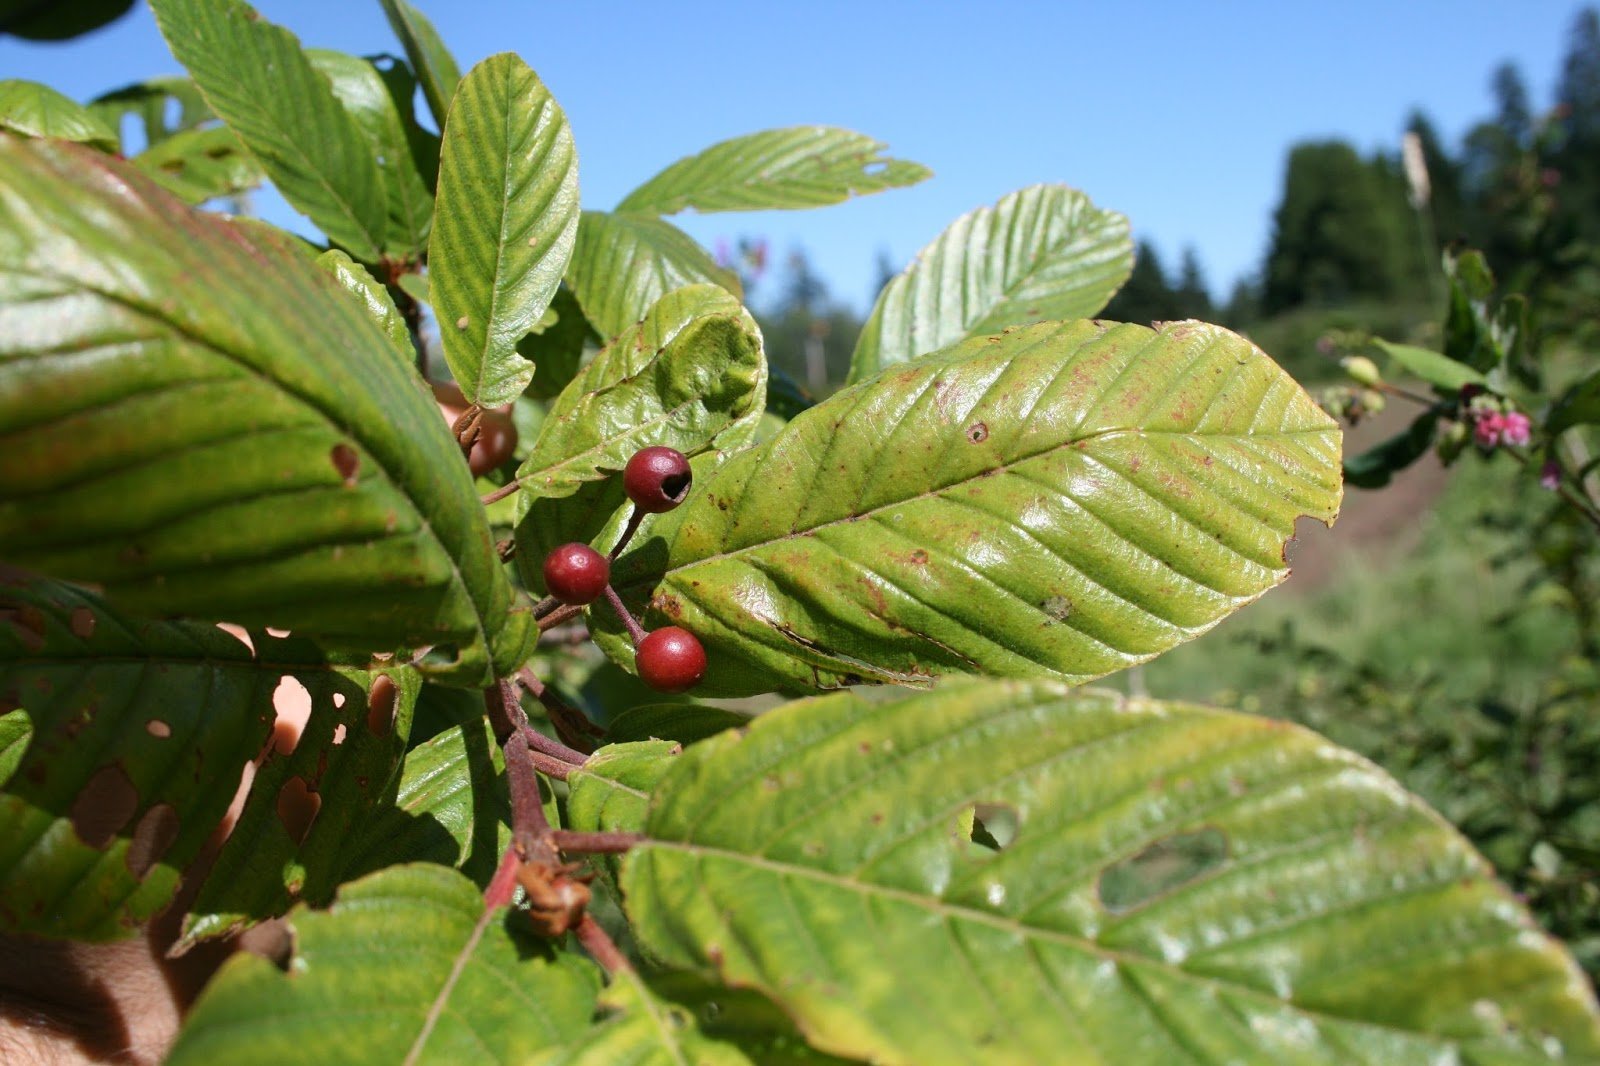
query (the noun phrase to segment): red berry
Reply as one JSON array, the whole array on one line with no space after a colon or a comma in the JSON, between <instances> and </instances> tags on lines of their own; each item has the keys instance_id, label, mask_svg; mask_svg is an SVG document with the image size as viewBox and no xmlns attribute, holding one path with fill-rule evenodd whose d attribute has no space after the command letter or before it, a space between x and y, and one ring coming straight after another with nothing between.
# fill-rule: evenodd
<instances>
[{"instance_id":1,"label":"red berry","mask_svg":"<svg viewBox=\"0 0 1600 1066\"><path fill-rule=\"evenodd\" d=\"M684 454L669 447L656 446L643 449L630 458L624 470L624 485L628 496L642 512L654 514L672 510L686 498L692 482L692 471Z\"/></svg>"},{"instance_id":2,"label":"red berry","mask_svg":"<svg viewBox=\"0 0 1600 1066\"><path fill-rule=\"evenodd\" d=\"M653 689L669 693L680 693L694 687L704 674L707 664L706 654L701 644L693 634L679 627L669 626L648 633L640 642L636 650L636 665L640 678Z\"/></svg>"},{"instance_id":3,"label":"red berry","mask_svg":"<svg viewBox=\"0 0 1600 1066\"><path fill-rule=\"evenodd\" d=\"M563 603L573 605L584 605L592 602L603 594L609 582L609 563L607 558L586 544L569 542L548 553L543 565L545 584L550 594Z\"/></svg>"}]
</instances>

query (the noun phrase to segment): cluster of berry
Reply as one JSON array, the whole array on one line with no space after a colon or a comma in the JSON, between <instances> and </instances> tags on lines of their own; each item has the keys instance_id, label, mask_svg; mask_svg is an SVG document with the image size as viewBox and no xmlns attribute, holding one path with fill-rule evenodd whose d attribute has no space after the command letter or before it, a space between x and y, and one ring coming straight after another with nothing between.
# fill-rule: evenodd
<instances>
[{"instance_id":1,"label":"cluster of berry","mask_svg":"<svg viewBox=\"0 0 1600 1066\"><path fill-rule=\"evenodd\" d=\"M679 626L669 626L647 632L636 623L610 585L610 559L586 544L574 542L558 546L543 561L543 576L550 596L566 605L587 605L605 595L633 635L638 675L647 685L661 692L675 693L684 692L698 684L707 666L706 653L696 636ZM639 514L660 514L675 508L687 497L693 476L684 454L669 447L649 447L634 454L627 463L623 475L625 491Z\"/></svg>"}]
</instances>

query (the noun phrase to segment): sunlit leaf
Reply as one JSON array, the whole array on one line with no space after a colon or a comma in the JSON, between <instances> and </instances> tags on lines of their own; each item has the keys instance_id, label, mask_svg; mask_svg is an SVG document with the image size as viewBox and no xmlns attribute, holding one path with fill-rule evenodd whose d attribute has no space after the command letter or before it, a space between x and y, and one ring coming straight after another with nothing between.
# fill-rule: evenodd
<instances>
[{"instance_id":1,"label":"sunlit leaf","mask_svg":"<svg viewBox=\"0 0 1600 1066\"><path fill-rule=\"evenodd\" d=\"M631 970L616 973L598 998L602 1014L599 1024L567 1047L533 1060L535 1066L683 1066L749 1066L752 1062L736 1043L716 1039L703 1032L690 1012L678 1004L658 996Z\"/></svg>"},{"instance_id":2,"label":"sunlit leaf","mask_svg":"<svg viewBox=\"0 0 1600 1066\"><path fill-rule=\"evenodd\" d=\"M443 126L452 100L461 79L459 67L430 21L408 0L380 0L391 27L402 44L412 68L416 72L429 107L437 124Z\"/></svg>"},{"instance_id":3,"label":"sunlit leaf","mask_svg":"<svg viewBox=\"0 0 1600 1066\"><path fill-rule=\"evenodd\" d=\"M536 324L552 300L571 255L578 224L577 160L566 118L538 76L511 52L485 59L470 71L455 94L444 132L439 177L439 206L429 247L431 301L438 318L444 355L466 398L487 408L512 401L527 387L535 368L518 354L516 345Z\"/></svg>"},{"instance_id":4,"label":"sunlit leaf","mask_svg":"<svg viewBox=\"0 0 1600 1066\"><path fill-rule=\"evenodd\" d=\"M1027 187L959 218L917 256L909 268L885 285L860 335L852 360L850 382L860 381L881 370L966 339L1040 321L1089 317L1099 312L1132 271L1133 254L1126 217L1094 206L1083 193L1059 184Z\"/></svg>"},{"instance_id":5,"label":"sunlit leaf","mask_svg":"<svg viewBox=\"0 0 1600 1066\"><path fill-rule=\"evenodd\" d=\"M584 211L566 278L587 318L603 338L612 338L642 318L657 300L675 289L710 282L742 298L742 289L737 274L718 266L692 238L670 223L645 215Z\"/></svg>"},{"instance_id":6,"label":"sunlit leaf","mask_svg":"<svg viewBox=\"0 0 1600 1066\"><path fill-rule=\"evenodd\" d=\"M1471 367L1440 354L1417 346L1392 343L1378 338L1375 343L1380 350L1402 368L1429 384L1448 391L1457 391L1469 383L1483 387L1487 383L1484 375Z\"/></svg>"},{"instance_id":7,"label":"sunlit leaf","mask_svg":"<svg viewBox=\"0 0 1600 1066\"><path fill-rule=\"evenodd\" d=\"M1180 322L1161 329L1081 321L1043 324L969 342L841 392L799 415L770 441L734 456L710 477L697 479L689 500L639 535L612 572L623 598L646 611L645 624L680 623L704 642L710 665L698 695L742 695L771 690L803 691L866 682L917 684L946 673L1045 674L1080 682L1141 661L1199 634L1287 577L1284 547L1301 515L1332 521L1340 501L1339 430L1295 382L1249 342L1216 326ZM589 618L609 655L628 666L633 650L610 611L595 608Z\"/></svg>"},{"instance_id":8,"label":"sunlit leaf","mask_svg":"<svg viewBox=\"0 0 1600 1066\"><path fill-rule=\"evenodd\" d=\"M1600 1018L1580 970L1500 884L1463 837L1372 765L1304 730L1265 718L1070 689L1057 683L973 682L875 704L850 693L797 703L760 717L744 735L722 735L685 750L656 790L644 843L624 860L625 905L643 949L668 965L771 996L823 1050L885 1063L1062 1062L1309 1062L1340 1063L1585 1061L1600 1054ZM998 849L975 832L974 816L1012 819L1015 835Z\"/></svg>"},{"instance_id":9,"label":"sunlit leaf","mask_svg":"<svg viewBox=\"0 0 1600 1066\"><path fill-rule=\"evenodd\" d=\"M411 131L415 129L411 100L416 84L409 71L388 57L380 57L389 65L381 70L375 60L317 48L306 53L315 68L328 78L335 96L355 120L367 140L369 151L376 162L388 215L381 251L394 259L416 258L427 246L434 208L430 185L433 175L424 173L423 162L414 155Z\"/></svg>"},{"instance_id":10,"label":"sunlit leaf","mask_svg":"<svg viewBox=\"0 0 1600 1066\"><path fill-rule=\"evenodd\" d=\"M764 131L730 139L676 162L626 196L616 209L621 212L669 215L690 209L701 212L817 207L841 202L849 198L918 183L932 174L922 165L882 156L885 145L865 135L834 127L801 126Z\"/></svg>"},{"instance_id":11,"label":"sunlit leaf","mask_svg":"<svg viewBox=\"0 0 1600 1066\"><path fill-rule=\"evenodd\" d=\"M35 82L16 79L0 79L0 127L26 136L49 137L90 144L108 150L115 151L119 143L117 133L93 112L48 86Z\"/></svg>"},{"instance_id":12,"label":"sunlit leaf","mask_svg":"<svg viewBox=\"0 0 1600 1066\"><path fill-rule=\"evenodd\" d=\"M335 96L327 78L316 70L292 33L263 19L242 0L152 0L151 6L168 45L196 83L212 110L239 136L288 202L308 216L327 236L364 261L377 261L384 244L387 204L376 162L360 126Z\"/></svg>"},{"instance_id":13,"label":"sunlit leaf","mask_svg":"<svg viewBox=\"0 0 1600 1066\"><path fill-rule=\"evenodd\" d=\"M212 199L234 195L258 186L266 177L258 162L243 147L231 131L223 126L175 132L133 158L132 163L162 186L190 204L200 204Z\"/></svg>"}]
</instances>

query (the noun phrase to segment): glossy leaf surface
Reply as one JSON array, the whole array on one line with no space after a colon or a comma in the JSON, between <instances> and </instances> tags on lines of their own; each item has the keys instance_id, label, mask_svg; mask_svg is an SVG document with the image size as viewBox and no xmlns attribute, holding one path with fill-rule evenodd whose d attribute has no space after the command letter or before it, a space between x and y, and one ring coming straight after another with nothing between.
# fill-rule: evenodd
<instances>
[{"instance_id":1,"label":"glossy leaf surface","mask_svg":"<svg viewBox=\"0 0 1600 1066\"><path fill-rule=\"evenodd\" d=\"M263 19L241 0L153 0L151 6L172 53L184 65L212 109L238 136L260 162L285 199L303 213L329 237L363 261L377 261L384 245L387 203L377 164L359 124L336 98L327 78L315 69L293 34Z\"/></svg>"},{"instance_id":2,"label":"glossy leaf surface","mask_svg":"<svg viewBox=\"0 0 1600 1066\"><path fill-rule=\"evenodd\" d=\"M1048 323L970 342L839 393L796 417L773 440L731 458L619 560L612 579L627 600L647 607L646 628L668 620L698 635L711 663L697 695L742 695L771 689L801 691L867 682L916 684L945 673L1048 674L1079 682L1142 661L1203 632L1288 576L1283 550L1302 514L1331 522L1340 501L1338 426L1258 348L1219 327L1180 322L1161 329L1080 321ZM609 654L627 666L633 654L608 611L589 612Z\"/></svg>"},{"instance_id":3,"label":"glossy leaf surface","mask_svg":"<svg viewBox=\"0 0 1600 1066\"><path fill-rule=\"evenodd\" d=\"M118 145L117 133L92 111L46 85L19 79L0 79L0 127L27 136L56 138L89 144L108 150L115 150Z\"/></svg>"},{"instance_id":4,"label":"glossy leaf surface","mask_svg":"<svg viewBox=\"0 0 1600 1066\"><path fill-rule=\"evenodd\" d=\"M296 950L287 974L259 956L236 955L212 981L190 1015L167 1062L172 1066L193 1063L272 1064L346 1062L465 1062L507 1064L527 1062L543 1048L562 1046L587 1031L601 985L596 967L521 930L519 917L503 909L485 910L479 888L455 871L428 863L395 867L347 886L328 912L298 908L289 916Z\"/></svg>"},{"instance_id":5,"label":"glossy leaf surface","mask_svg":"<svg viewBox=\"0 0 1600 1066\"><path fill-rule=\"evenodd\" d=\"M854 131L824 126L802 126L764 131L727 140L674 163L625 197L616 209L620 212L668 215L687 210L704 212L817 207L841 202L851 197L911 185L926 179L932 172L918 164L883 156L884 144Z\"/></svg>"},{"instance_id":6,"label":"glossy leaf surface","mask_svg":"<svg viewBox=\"0 0 1600 1066\"><path fill-rule=\"evenodd\" d=\"M1370 764L1300 728L1253 716L1068 689L1057 684L973 682L875 705L848 693L792 705L761 717L744 736L725 735L687 749L657 789L647 828L652 841L629 854L623 870L627 909L643 948L668 964L762 991L784 1007L819 1048L885 1063L1058 1062L1514 1062L1583 1061L1600 1053L1600 1015L1575 963L1535 925L1460 835ZM997 849L973 829L977 818L1010 817L1015 833Z\"/></svg>"},{"instance_id":7,"label":"glossy leaf surface","mask_svg":"<svg viewBox=\"0 0 1600 1066\"><path fill-rule=\"evenodd\" d=\"M487 523L458 448L408 363L375 319L291 239L262 226L242 227L183 206L125 165L78 147L0 138L0 394L0 553L16 563L70 579L101 583L113 602L147 613L280 626L339 645L381 650L430 644L458 651L457 675L476 685L486 675L491 641L506 660L518 655L526 615L510 615L511 590L492 550Z\"/></svg>"},{"instance_id":8,"label":"glossy leaf surface","mask_svg":"<svg viewBox=\"0 0 1600 1066\"><path fill-rule=\"evenodd\" d=\"M567 119L537 75L512 53L501 53L478 64L463 80L453 100L442 143L439 182L439 206L429 247L431 301L438 318L444 354L466 398L487 408L510 402L527 387L535 368L515 350L549 306L571 255L578 224L577 160Z\"/></svg>"},{"instance_id":9,"label":"glossy leaf surface","mask_svg":"<svg viewBox=\"0 0 1600 1066\"><path fill-rule=\"evenodd\" d=\"M567 280L586 316L602 338L611 339L641 319L658 299L675 289L708 282L743 297L737 274L719 267L693 239L670 223L645 215L583 211Z\"/></svg>"},{"instance_id":10,"label":"glossy leaf surface","mask_svg":"<svg viewBox=\"0 0 1600 1066\"><path fill-rule=\"evenodd\" d=\"M760 332L753 318L732 295L713 285L696 285L671 292L656 302L644 319L623 332L581 369L552 404L538 436L517 474L522 487L517 530L520 566L530 587L542 589L542 559L557 544L593 538L609 515L626 502L619 475L631 456L645 447L667 446L693 456L732 436L746 439L764 410L767 373Z\"/></svg>"},{"instance_id":11,"label":"glossy leaf surface","mask_svg":"<svg viewBox=\"0 0 1600 1066\"><path fill-rule=\"evenodd\" d=\"M1097 314L1131 273L1133 256L1127 220L1121 214L1095 207L1083 193L1059 184L1028 187L961 217L919 253L914 262L883 289L861 333L852 360L850 381L859 381L889 367L966 339L1045 320L1087 317Z\"/></svg>"}]
</instances>

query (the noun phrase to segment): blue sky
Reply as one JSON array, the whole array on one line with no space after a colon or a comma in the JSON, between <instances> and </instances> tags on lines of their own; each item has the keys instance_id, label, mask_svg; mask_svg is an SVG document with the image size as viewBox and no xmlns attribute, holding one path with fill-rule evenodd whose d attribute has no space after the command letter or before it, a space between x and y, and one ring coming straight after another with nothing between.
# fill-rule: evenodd
<instances>
[{"instance_id":1,"label":"blue sky","mask_svg":"<svg viewBox=\"0 0 1600 1066\"><path fill-rule=\"evenodd\" d=\"M853 128L887 142L892 154L931 166L929 182L816 211L682 216L679 223L707 244L744 234L766 237L778 255L802 245L838 300L865 309L881 251L898 269L958 215L1035 182L1066 182L1130 216L1137 235L1155 240L1169 268L1192 243L1219 295L1260 262L1289 144L1309 138L1342 137L1365 149L1395 146L1410 108L1427 110L1452 146L1472 123L1492 112L1489 75L1503 59L1521 66L1537 108L1549 104L1569 25L1583 4L1566 0L1349 0L1341 4L1248 0L966 4L813 0L807 3L514 3L483 0L418 0L465 69L493 52L515 50L537 70L565 109L575 133L584 206L606 208L662 167L719 139L774 126L820 122ZM142 4L132 15L95 34L64 45L35 45L0 38L0 76L44 80L79 100L153 74L178 70ZM311 45L361 53L399 50L376 3L360 0L260 0L258 10ZM261 211L280 225L295 221L286 208L263 198ZM775 278L752 294L759 304Z\"/></svg>"}]
</instances>

